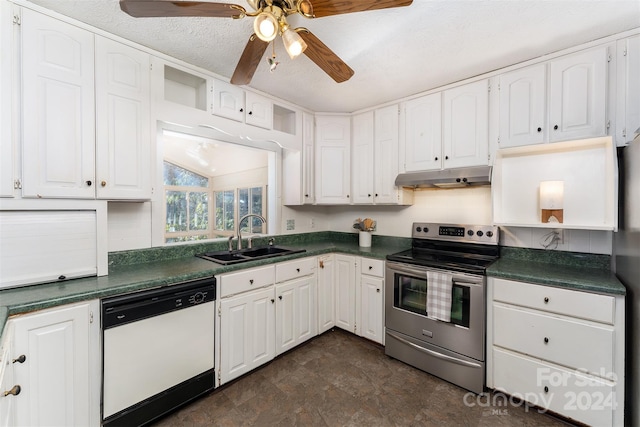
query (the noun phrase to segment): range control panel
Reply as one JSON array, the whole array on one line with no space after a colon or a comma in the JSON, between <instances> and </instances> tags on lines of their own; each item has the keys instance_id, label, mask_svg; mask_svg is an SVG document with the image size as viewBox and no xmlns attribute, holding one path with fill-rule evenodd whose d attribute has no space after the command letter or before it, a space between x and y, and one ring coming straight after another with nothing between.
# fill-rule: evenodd
<instances>
[{"instance_id":1,"label":"range control panel","mask_svg":"<svg viewBox=\"0 0 640 427\"><path fill-rule=\"evenodd\" d=\"M413 223L412 238L422 239L441 240L474 243L497 245L499 241L499 230L498 226L484 225L442 224L436 223L425 223L417 222Z\"/></svg>"}]
</instances>

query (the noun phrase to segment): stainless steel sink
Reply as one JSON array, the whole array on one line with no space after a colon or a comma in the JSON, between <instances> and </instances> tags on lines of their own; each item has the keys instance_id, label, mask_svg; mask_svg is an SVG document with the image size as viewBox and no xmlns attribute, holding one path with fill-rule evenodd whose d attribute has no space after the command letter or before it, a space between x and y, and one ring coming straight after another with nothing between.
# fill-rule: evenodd
<instances>
[{"instance_id":1,"label":"stainless steel sink","mask_svg":"<svg viewBox=\"0 0 640 427\"><path fill-rule=\"evenodd\" d=\"M196 256L219 264L226 265L233 264L274 257L306 252L306 249L295 249L278 246L264 246L262 247L250 248L237 250L209 252L200 254L196 254Z\"/></svg>"}]
</instances>

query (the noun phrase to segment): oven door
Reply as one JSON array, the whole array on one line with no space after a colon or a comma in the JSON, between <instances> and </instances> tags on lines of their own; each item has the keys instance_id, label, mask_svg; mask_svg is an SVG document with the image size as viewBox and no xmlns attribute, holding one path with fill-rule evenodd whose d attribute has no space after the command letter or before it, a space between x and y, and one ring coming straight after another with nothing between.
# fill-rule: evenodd
<instances>
[{"instance_id":1,"label":"oven door","mask_svg":"<svg viewBox=\"0 0 640 427\"><path fill-rule=\"evenodd\" d=\"M385 307L386 328L425 342L480 361L484 361L485 317L485 276L453 272L388 261L386 264ZM452 274L453 285L452 296L451 322L445 322L428 318L426 310L427 304L427 270L444 272Z\"/></svg>"}]
</instances>

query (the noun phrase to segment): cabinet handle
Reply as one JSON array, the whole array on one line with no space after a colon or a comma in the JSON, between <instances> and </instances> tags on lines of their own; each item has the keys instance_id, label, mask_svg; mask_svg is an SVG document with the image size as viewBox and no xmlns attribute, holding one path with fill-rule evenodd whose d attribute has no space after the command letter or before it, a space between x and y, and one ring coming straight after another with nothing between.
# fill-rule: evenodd
<instances>
[{"instance_id":1,"label":"cabinet handle","mask_svg":"<svg viewBox=\"0 0 640 427\"><path fill-rule=\"evenodd\" d=\"M242 108L241 107L239 111L241 112L244 112L244 109Z\"/></svg>"},{"instance_id":2,"label":"cabinet handle","mask_svg":"<svg viewBox=\"0 0 640 427\"><path fill-rule=\"evenodd\" d=\"M5 390L3 394L6 398L6 396L11 395L17 396L21 391L21 386L19 385L14 385L10 390L6 391Z\"/></svg>"},{"instance_id":3,"label":"cabinet handle","mask_svg":"<svg viewBox=\"0 0 640 427\"><path fill-rule=\"evenodd\" d=\"M544 297L544 302L546 305L549 301L549 298L548 297Z\"/></svg>"},{"instance_id":4,"label":"cabinet handle","mask_svg":"<svg viewBox=\"0 0 640 427\"><path fill-rule=\"evenodd\" d=\"M438 159L438 157L435 157L434 160L437 161Z\"/></svg>"},{"instance_id":5,"label":"cabinet handle","mask_svg":"<svg viewBox=\"0 0 640 427\"><path fill-rule=\"evenodd\" d=\"M252 115L252 111L249 111L248 114L251 115Z\"/></svg>"},{"instance_id":6,"label":"cabinet handle","mask_svg":"<svg viewBox=\"0 0 640 427\"><path fill-rule=\"evenodd\" d=\"M380 289L378 288L376 290L378 294L380 291Z\"/></svg>"},{"instance_id":7,"label":"cabinet handle","mask_svg":"<svg viewBox=\"0 0 640 427\"><path fill-rule=\"evenodd\" d=\"M368 194L368 197L371 197L371 194Z\"/></svg>"},{"instance_id":8,"label":"cabinet handle","mask_svg":"<svg viewBox=\"0 0 640 427\"><path fill-rule=\"evenodd\" d=\"M544 392L547 393L549 392L549 390L548 386L545 386L544 388Z\"/></svg>"},{"instance_id":9,"label":"cabinet handle","mask_svg":"<svg viewBox=\"0 0 640 427\"><path fill-rule=\"evenodd\" d=\"M349 198L350 197L348 193L346 197Z\"/></svg>"},{"instance_id":10,"label":"cabinet handle","mask_svg":"<svg viewBox=\"0 0 640 427\"><path fill-rule=\"evenodd\" d=\"M275 299L271 299L272 304L275 303Z\"/></svg>"},{"instance_id":11,"label":"cabinet handle","mask_svg":"<svg viewBox=\"0 0 640 427\"><path fill-rule=\"evenodd\" d=\"M254 279L250 279L249 282L251 285L254 283Z\"/></svg>"},{"instance_id":12,"label":"cabinet handle","mask_svg":"<svg viewBox=\"0 0 640 427\"><path fill-rule=\"evenodd\" d=\"M86 182L87 186L91 186L92 185L92 181L91 180L87 180Z\"/></svg>"},{"instance_id":13,"label":"cabinet handle","mask_svg":"<svg viewBox=\"0 0 640 427\"><path fill-rule=\"evenodd\" d=\"M447 156L445 156L445 160L448 160L450 158Z\"/></svg>"},{"instance_id":14,"label":"cabinet handle","mask_svg":"<svg viewBox=\"0 0 640 427\"><path fill-rule=\"evenodd\" d=\"M305 194L305 198L308 198L310 196L307 194Z\"/></svg>"},{"instance_id":15,"label":"cabinet handle","mask_svg":"<svg viewBox=\"0 0 640 427\"><path fill-rule=\"evenodd\" d=\"M542 130L541 126L540 128L539 126L537 129L537 132L541 132Z\"/></svg>"},{"instance_id":16,"label":"cabinet handle","mask_svg":"<svg viewBox=\"0 0 640 427\"><path fill-rule=\"evenodd\" d=\"M368 269L371 270L374 268L371 266L369 266Z\"/></svg>"},{"instance_id":17,"label":"cabinet handle","mask_svg":"<svg viewBox=\"0 0 640 427\"><path fill-rule=\"evenodd\" d=\"M103 180L102 182L101 180L101 186L104 187L105 187L107 183L105 183L107 182Z\"/></svg>"},{"instance_id":18,"label":"cabinet handle","mask_svg":"<svg viewBox=\"0 0 640 427\"><path fill-rule=\"evenodd\" d=\"M300 272L300 268L296 268L296 270L299 274Z\"/></svg>"},{"instance_id":19,"label":"cabinet handle","mask_svg":"<svg viewBox=\"0 0 640 427\"><path fill-rule=\"evenodd\" d=\"M15 359L13 359L12 363L16 363L16 362L20 363L24 363L26 361L26 357L23 353L23 355L21 355Z\"/></svg>"},{"instance_id":20,"label":"cabinet handle","mask_svg":"<svg viewBox=\"0 0 640 427\"><path fill-rule=\"evenodd\" d=\"M282 295L281 295L278 297L280 301L281 299L282 301Z\"/></svg>"},{"instance_id":21,"label":"cabinet handle","mask_svg":"<svg viewBox=\"0 0 640 427\"><path fill-rule=\"evenodd\" d=\"M320 260L319 263L319 267L323 269L324 267L324 261Z\"/></svg>"},{"instance_id":22,"label":"cabinet handle","mask_svg":"<svg viewBox=\"0 0 640 427\"><path fill-rule=\"evenodd\" d=\"M558 125L555 125L554 128L554 130L558 130Z\"/></svg>"},{"instance_id":23,"label":"cabinet handle","mask_svg":"<svg viewBox=\"0 0 640 427\"><path fill-rule=\"evenodd\" d=\"M377 194L376 192L375 197L378 197L378 193Z\"/></svg>"},{"instance_id":24,"label":"cabinet handle","mask_svg":"<svg viewBox=\"0 0 640 427\"><path fill-rule=\"evenodd\" d=\"M549 341L549 338L548 337L544 337L544 342L546 345Z\"/></svg>"}]
</instances>

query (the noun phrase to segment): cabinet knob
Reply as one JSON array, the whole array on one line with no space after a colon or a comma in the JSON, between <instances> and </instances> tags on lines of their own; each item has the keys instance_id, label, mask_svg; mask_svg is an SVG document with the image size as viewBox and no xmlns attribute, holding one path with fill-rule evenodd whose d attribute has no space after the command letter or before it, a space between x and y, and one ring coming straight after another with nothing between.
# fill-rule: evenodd
<instances>
[{"instance_id":1,"label":"cabinet knob","mask_svg":"<svg viewBox=\"0 0 640 427\"><path fill-rule=\"evenodd\" d=\"M448 160L450 158L447 156L445 156L445 160Z\"/></svg>"},{"instance_id":2,"label":"cabinet knob","mask_svg":"<svg viewBox=\"0 0 640 427\"><path fill-rule=\"evenodd\" d=\"M540 128L539 126L537 129L537 132L541 132L542 130L541 126Z\"/></svg>"},{"instance_id":3,"label":"cabinet knob","mask_svg":"<svg viewBox=\"0 0 640 427\"><path fill-rule=\"evenodd\" d=\"M368 197L371 197L371 194L368 194Z\"/></svg>"},{"instance_id":4,"label":"cabinet knob","mask_svg":"<svg viewBox=\"0 0 640 427\"><path fill-rule=\"evenodd\" d=\"M310 196L307 194L305 194L305 198L308 198Z\"/></svg>"},{"instance_id":5,"label":"cabinet knob","mask_svg":"<svg viewBox=\"0 0 640 427\"><path fill-rule=\"evenodd\" d=\"M17 396L21 391L21 386L19 385L14 385L10 390L6 391L5 390L3 394L6 398L6 396L11 395Z\"/></svg>"},{"instance_id":6,"label":"cabinet knob","mask_svg":"<svg viewBox=\"0 0 640 427\"><path fill-rule=\"evenodd\" d=\"M380 291L379 287L378 289L377 287L376 292L379 293Z\"/></svg>"},{"instance_id":7,"label":"cabinet knob","mask_svg":"<svg viewBox=\"0 0 640 427\"><path fill-rule=\"evenodd\" d=\"M322 261L319 261L319 267L323 269L324 267L324 261L320 260Z\"/></svg>"},{"instance_id":8,"label":"cabinet knob","mask_svg":"<svg viewBox=\"0 0 640 427\"><path fill-rule=\"evenodd\" d=\"M280 301L281 299L282 301L282 295L281 295L278 297Z\"/></svg>"},{"instance_id":9,"label":"cabinet knob","mask_svg":"<svg viewBox=\"0 0 640 427\"><path fill-rule=\"evenodd\" d=\"M374 268L371 266L369 266L368 269L371 270Z\"/></svg>"},{"instance_id":10,"label":"cabinet knob","mask_svg":"<svg viewBox=\"0 0 640 427\"><path fill-rule=\"evenodd\" d=\"M549 298L548 297L544 297L544 302L546 305L549 301Z\"/></svg>"},{"instance_id":11,"label":"cabinet knob","mask_svg":"<svg viewBox=\"0 0 640 427\"><path fill-rule=\"evenodd\" d=\"M377 194L376 192L375 197L378 197L378 193Z\"/></svg>"},{"instance_id":12,"label":"cabinet knob","mask_svg":"<svg viewBox=\"0 0 640 427\"><path fill-rule=\"evenodd\" d=\"M545 386L544 388L544 392L547 393L549 392L549 390L548 386Z\"/></svg>"},{"instance_id":13,"label":"cabinet knob","mask_svg":"<svg viewBox=\"0 0 640 427\"><path fill-rule=\"evenodd\" d=\"M241 107L239 111L241 112L244 112L244 109L242 108Z\"/></svg>"},{"instance_id":14,"label":"cabinet knob","mask_svg":"<svg viewBox=\"0 0 640 427\"><path fill-rule=\"evenodd\" d=\"M26 357L23 353L23 355L21 355L15 359L12 360L12 363L24 363L26 361Z\"/></svg>"},{"instance_id":15,"label":"cabinet knob","mask_svg":"<svg viewBox=\"0 0 640 427\"><path fill-rule=\"evenodd\" d=\"M249 111L248 114L251 115L252 115L252 111Z\"/></svg>"},{"instance_id":16,"label":"cabinet knob","mask_svg":"<svg viewBox=\"0 0 640 427\"><path fill-rule=\"evenodd\" d=\"M250 279L249 282L251 285L254 283L254 279Z\"/></svg>"},{"instance_id":17,"label":"cabinet knob","mask_svg":"<svg viewBox=\"0 0 640 427\"><path fill-rule=\"evenodd\" d=\"M101 186L104 187L107 185L106 181L102 180L104 181L101 181Z\"/></svg>"},{"instance_id":18,"label":"cabinet knob","mask_svg":"<svg viewBox=\"0 0 640 427\"><path fill-rule=\"evenodd\" d=\"M548 337L544 337L544 342L546 345L549 341L549 338Z\"/></svg>"},{"instance_id":19,"label":"cabinet knob","mask_svg":"<svg viewBox=\"0 0 640 427\"><path fill-rule=\"evenodd\" d=\"M91 186L92 185L92 181L91 180L87 180L86 183L87 186Z\"/></svg>"},{"instance_id":20,"label":"cabinet knob","mask_svg":"<svg viewBox=\"0 0 640 427\"><path fill-rule=\"evenodd\" d=\"M300 268L296 268L296 272L300 273Z\"/></svg>"},{"instance_id":21,"label":"cabinet knob","mask_svg":"<svg viewBox=\"0 0 640 427\"><path fill-rule=\"evenodd\" d=\"M275 303L275 299L271 299L272 304Z\"/></svg>"},{"instance_id":22,"label":"cabinet knob","mask_svg":"<svg viewBox=\"0 0 640 427\"><path fill-rule=\"evenodd\" d=\"M438 159L438 157L435 157L434 160L437 161Z\"/></svg>"},{"instance_id":23,"label":"cabinet knob","mask_svg":"<svg viewBox=\"0 0 640 427\"><path fill-rule=\"evenodd\" d=\"M555 125L554 128L554 130L558 130L558 125Z\"/></svg>"},{"instance_id":24,"label":"cabinet knob","mask_svg":"<svg viewBox=\"0 0 640 427\"><path fill-rule=\"evenodd\" d=\"M348 193L346 197L349 198L350 197Z\"/></svg>"}]
</instances>

